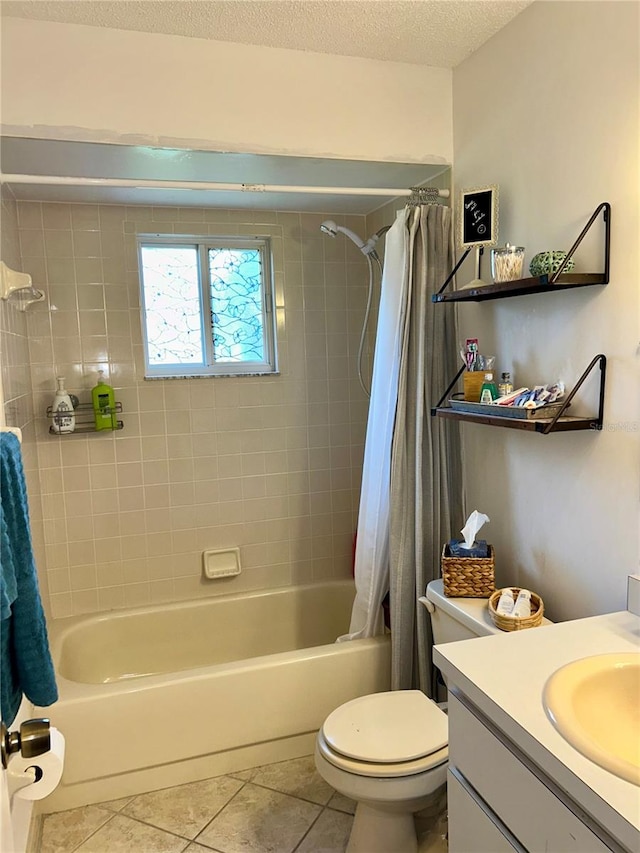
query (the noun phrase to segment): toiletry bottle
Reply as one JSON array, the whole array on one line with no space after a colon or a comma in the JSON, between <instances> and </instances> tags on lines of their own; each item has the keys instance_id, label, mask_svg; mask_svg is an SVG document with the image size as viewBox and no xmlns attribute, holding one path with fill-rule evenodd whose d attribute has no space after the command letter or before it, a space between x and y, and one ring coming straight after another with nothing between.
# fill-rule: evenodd
<instances>
[{"instance_id":1,"label":"toiletry bottle","mask_svg":"<svg viewBox=\"0 0 640 853\"><path fill-rule=\"evenodd\" d=\"M480 396L480 403L491 404L498 396L498 390L493 377L493 373L486 373Z\"/></svg>"},{"instance_id":2,"label":"toiletry bottle","mask_svg":"<svg viewBox=\"0 0 640 853\"><path fill-rule=\"evenodd\" d=\"M499 396L502 397L512 393L514 389L510 374L509 372L503 372L501 375L501 381L498 385Z\"/></svg>"},{"instance_id":3,"label":"toiletry bottle","mask_svg":"<svg viewBox=\"0 0 640 853\"><path fill-rule=\"evenodd\" d=\"M116 425L115 416L115 401L113 388L105 383L103 377L103 371L98 371L98 383L92 390L92 403L94 411L95 425L96 430L114 430Z\"/></svg>"},{"instance_id":4,"label":"toiletry bottle","mask_svg":"<svg viewBox=\"0 0 640 853\"><path fill-rule=\"evenodd\" d=\"M64 377L56 377L57 388L51 408L53 417L52 422L52 431L59 434L65 434L74 432L75 426L75 416L71 398L64 386L65 381Z\"/></svg>"},{"instance_id":5,"label":"toiletry bottle","mask_svg":"<svg viewBox=\"0 0 640 853\"><path fill-rule=\"evenodd\" d=\"M517 618L525 618L531 616L531 594L529 590L521 589L515 602L511 615Z\"/></svg>"},{"instance_id":6,"label":"toiletry bottle","mask_svg":"<svg viewBox=\"0 0 640 853\"><path fill-rule=\"evenodd\" d=\"M502 591L496 609L498 614L507 616L512 614L515 602L514 602L512 590L511 588L507 588Z\"/></svg>"}]
</instances>

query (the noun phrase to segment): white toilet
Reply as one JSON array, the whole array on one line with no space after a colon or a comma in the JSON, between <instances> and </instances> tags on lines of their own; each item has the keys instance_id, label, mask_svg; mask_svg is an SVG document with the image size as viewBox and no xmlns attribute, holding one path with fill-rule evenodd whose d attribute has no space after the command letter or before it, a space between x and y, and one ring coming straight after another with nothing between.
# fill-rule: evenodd
<instances>
[{"instance_id":1,"label":"white toilet","mask_svg":"<svg viewBox=\"0 0 640 853\"><path fill-rule=\"evenodd\" d=\"M359 697L339 707L327 717L316 738L315 761L318 772L333 789L358 802L347 853L414 853L418 847L413 814L426 807L432 794L445 784L448 755L448 730L446 714L419 690L385 692ZM429 609L435 644L501 633L490 619L486 599L451 599L444 596L442 579L428 584L426 598L419 599Z\"/></svg>"}]
</instances>

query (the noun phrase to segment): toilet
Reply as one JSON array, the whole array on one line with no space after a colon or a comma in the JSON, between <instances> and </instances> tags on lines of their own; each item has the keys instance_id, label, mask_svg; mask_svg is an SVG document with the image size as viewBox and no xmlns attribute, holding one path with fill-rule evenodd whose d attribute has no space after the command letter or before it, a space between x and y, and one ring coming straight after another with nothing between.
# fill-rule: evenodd
<instances>
[{"instance_id":1,"label":"toilet","mask_svg":"<svg viewBox=\"0 0 640 853\"><path fill-rule=\"evenodd\" d=\"M315 751L316 768L325 781L341 794L356 801L357 808L346 853L414 853L418 850L414 813L426 807L432 795L445 784L448 758L448 733L447 716L436 703L417 690L383 692L359 697L344 704L329 714L317 736ZM491 622L486 599L445 598L442 579L429 583L426 596L419 599L430 612L435 644L503 633Z\"/></svg>"}]
</instances>

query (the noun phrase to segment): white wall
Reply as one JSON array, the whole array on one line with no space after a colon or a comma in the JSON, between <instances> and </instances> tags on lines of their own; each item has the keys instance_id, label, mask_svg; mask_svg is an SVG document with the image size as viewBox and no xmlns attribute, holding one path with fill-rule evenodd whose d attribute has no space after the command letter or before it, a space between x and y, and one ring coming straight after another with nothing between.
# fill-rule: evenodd
<instances>
[{"instance_id":1,"label":"white wall","mask_svg":"<svg viewBox=\"0 0 640 853\"><path fill-rule=\"evenodd\" d=\"M413 162L450 163L452 154L451 71L444 69L155 34L7 18L2 22L2 120L5 133L35 137L138 144L172 145L237 152L270 153Z\"/></svg>"},{"instance_id":2,"label":"white wall","mask_svg":"<svg viewBox=\"0 0 640 853\"><path fill-rule=\"evenodd\" d=\"M537 295L460 307L461 334L480 338L480 350L498 355L498 370L514 370L516 384L564 379L570 386L598 351L609 357L604 431L543 435L463 424L468 509L479 508L492 518L486 534L496 545L498 582L528 585L542 595L552 619L575 618L625 608L626 575L638 571L638 509L640 466L638 203L638 4L625 2L536 2L453 72L455 181L457 189L496 183L500 186L500 240L526 246L526 266L538 250L568 248L600 201L612 203L611 284L545 296ZM593 225L597 235L575 258L581 270L602 270L601 247L602 223ZM594 409L596 381L590 383L582 400ZM482 267L485 280L491 275L487 265Z\"/></svg>"}]
</instances>

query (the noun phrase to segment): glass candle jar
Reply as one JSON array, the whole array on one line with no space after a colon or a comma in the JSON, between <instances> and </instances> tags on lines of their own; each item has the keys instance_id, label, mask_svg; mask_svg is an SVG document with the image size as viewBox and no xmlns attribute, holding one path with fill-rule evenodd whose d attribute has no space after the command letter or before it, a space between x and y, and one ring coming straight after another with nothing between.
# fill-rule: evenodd
<instances>
[{"instance_id":1,"label":"glass candle jar","mask_svg":"<svg viewBox=\"0 0 640 853\"><path fill-rule=\"evenodd\" d=\"M525 248L508 245L503 248L496 248L491 250L491 267L493 282L500 283L514 280L522 278Z\"/></svg>"}]
</instances>

